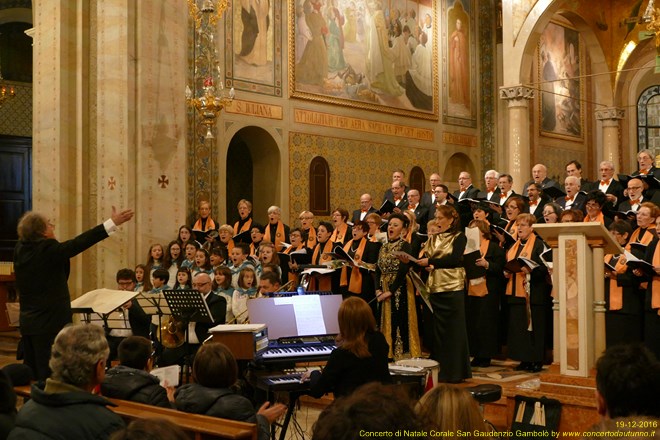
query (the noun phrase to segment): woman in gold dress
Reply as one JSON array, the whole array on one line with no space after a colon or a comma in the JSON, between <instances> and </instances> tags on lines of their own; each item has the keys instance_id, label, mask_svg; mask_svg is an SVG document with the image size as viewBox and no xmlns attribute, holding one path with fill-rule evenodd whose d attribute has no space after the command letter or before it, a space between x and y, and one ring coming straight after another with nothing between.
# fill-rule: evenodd
<instances>
[{"instance_id":1,"label":"woman in gold dress","mask_svg":"<svg viewBox=\"0 0 660 440\"><path fill-rule=\"evenodd\" d=\"M401 260L397 253L404 252L410 255L411 245L404 239L410 222L403 214L395 213L390 216L388 226L388 243L383 244L380 250L376 272L376 295L381 304L380 330L384 335L390 347L389 358L396 360L413 357L419 357L421 353L415 305L414 290L408 288L407 281L408 263Z\"/></svg>"},{"instance_id":2,"label":"woman in gold dress","mask_svg":"<svg viewBox=\"0 0 660 440\"><path fill-rule=\"evenodd\" d=\"M465 271L463 265L463 255L467 241L466 237L460 230L460 218L458 212L451 205L443 205L436 209L435 218L441 231L437 234L430 236L423 249L426 258L419 259L417 263L422 266L431 268L427 284L430 294L430 300L433 310L433 336L431 357L440 363L439 381L457 383L471 377L471 372L465 314Z\"/></svg>"}]
</instances>

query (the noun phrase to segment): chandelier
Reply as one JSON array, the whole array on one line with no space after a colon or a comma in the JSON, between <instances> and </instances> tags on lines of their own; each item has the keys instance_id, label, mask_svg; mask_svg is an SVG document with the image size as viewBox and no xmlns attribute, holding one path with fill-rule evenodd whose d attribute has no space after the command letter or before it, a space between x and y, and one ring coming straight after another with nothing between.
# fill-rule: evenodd
<instances>
[{"instance_id":1,"label":"chandelier","mask_svg":"<svg viewBox=\"0 0 660 440\"><path fill-rule=\"evenodd\" d=\"M206 139L214 138L212 129L222 109L230 105L235 95L234 89L226 90L222 78L222 73L218 56L218 51L215 43L217 28L217 23L228 6L228 0L202 0L201 10L197 5L197 0L187 0L190 15L194 21L195 33L195 52L193 82L192 88L187 84L185 94L188 105L194 107L201 117L201 123L207 128Z\"/></svg>"},{"instance_id":2,"label":"chandelier","mask_svg":"<svg viewBox=\"0 0 660 440\"><path fill-rule=\"evenodd\" d=\"M0 108L5 104L5 102L15 97L15 90L13 86L7 87L4 82L4 78L2 76L2 69L0 63Z\"/></svg>"}]
</instances>

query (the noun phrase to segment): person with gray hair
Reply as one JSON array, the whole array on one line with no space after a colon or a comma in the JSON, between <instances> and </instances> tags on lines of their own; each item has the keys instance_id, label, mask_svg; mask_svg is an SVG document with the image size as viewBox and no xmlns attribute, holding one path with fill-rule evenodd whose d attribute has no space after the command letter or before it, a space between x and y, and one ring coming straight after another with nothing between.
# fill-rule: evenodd
<instances>
[{"instance_id":1,"label":"person with gray hair","mask_svg":"<svg viewBox=\"0 0 660 440\"><path fill-rule=\"evenodd\" d=\"M660 168L655 167L655 155L651 150L647 149L643 149L638 152L636 157L639 165L638 170L632 174L633 176L638 175L652 175L658 179L660 179Z\"/></svg>"},{"instance_id":2,"label":"person with gray hair","mask_svg":"<svg viewBox=\"0 0 660 440\"><path fill-rule=\"evenodd\" d=\"M48 363L51 346L58 332L67 324L72 322L71 300L67 283L70 271L70 259L113 234L118 226L130 220L135 213L130 209L118 210L113 206L111 217L106 221L68 241L60 242L55 238L54 221L42 214L32 211L26 212L19 221L17 229L19 240L14 251L14 263L17 288L19 292L20 312L19 321L24 349L24 363L32 368L35 380L44 380L49 376Z\"/></svg>"},{"instance_id":3,"label":"person with gray hair","mask_svg":"<svg viewBox=\"0 0 660 440\"><path fill-rule=\"evenodd\" d=\"M569 210L569 209L582 211L584 215L587 212L585 207L587 198L585 193L579 190L581 189L580 179L575 176L566 176L564 184L566 195L565 197L561 197L556 200L556 203L560 205L563 210Z\"/></svg>"},{"instance_id":4,"label":"person with gray hair","mask_svg":"<svg viewBox=\"0 0 660 440\"><path fill-rule=\"evenodd\" d=\"M485 183L485 187L484 191L479 194L479 198L484 198L489 201L499 203L500 190L498 186L498 182L500 175L496 170L492 169L485 172L484 179Z\"/></svg>"},{"instance_id":5,"label":"person with gray hair","mask_svg":"<svg viewBox=\"0 0 660 440\"><path fill-rule=\"evenodd\" d=\"M269 207L267 213L269 222L265 229L263 241L269 241L273 243L277 252L283 251L282 243L289 239L290 229L281 219L281 208L273 205Z\"/></svg>"},{"instance_id":6,"label":"person with gray hair","mask_svg":"<svg viewBox=\"0 0 660 440\"><path fill-rule=\"evenodd\" d=\"M76 439L106 439L114 432L124 427L122 418L106 407L112 404L107 399L92 392L104 380L106 363L109 353L109 349L102 327L82 324L67 326L58 333L52 347L52 353L49 364L52 373L45 383L39 383L32 386L31 399L23 405L17 416L14 430L10 434L9 439L67 438Z\"/></svg>"}]
</instances>

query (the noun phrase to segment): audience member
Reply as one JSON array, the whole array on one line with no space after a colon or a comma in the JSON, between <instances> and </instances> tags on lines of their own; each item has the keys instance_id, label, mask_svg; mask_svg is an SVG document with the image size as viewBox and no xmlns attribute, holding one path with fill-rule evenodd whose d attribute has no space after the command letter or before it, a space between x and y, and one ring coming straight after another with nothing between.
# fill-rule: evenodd
<instances>
[{"instance_id":1,"label":"audience member","mask_svg":"<svg viewBox=\"0 0 660 440\"><path fill-rule=\"evenodd\" d=\"M476 432L483 433L482 437L487 437L488 430L476 401L469 392L454 385L439 384L422 396L415 408L417 413L428 428L432 429L438 432L447 432L456 433L460 431L472 434Z\"/></svg>"},{"instance_id":2,"label":"audience member","mask_svg":"<svg viewBox=\"0 0 660 440\"><path fill-rule=\"evenodd\" d=\"M660 364L650 350L640 344L623 344L608 348L596 363L596 396L598 413L603 417L612 419L617 417L640 416L660 417L660 401L658 397L660 393Z\"/></svg>"},{"instance_id":3,"label":"audience member","mask_svg":"<svg viewBox=\"0 0 660 440\"><path fill-rule=\"evenodd\" d=\"M264 403L257 412L248 399L235 393L232 389L238 379L238 366L232 353L224 344L211 342L203 345L198 351L193 364L193 375L194 383L186 384L177 389L175 393L175 404L178 409L185 412L254 423L258 424L258 440L265 440L270 439L270 425L285 412L286 406L280 403L271 406L269 402Z\"/></svg>"},{"instance_id":4,"label":"audience member","mask_svg":"<svg viewBox=\"0 0 660 440\"><path fill-rule=\"evenodd\" d=\"M389 439L402 438L395 433L405 430L414 431L423 431L424 427L418 415L414 412L412 404L409 399L400 388L376 383L369 383L359 388L349 396L337 399L322 412L313 427L312 440L353 440L362 436L366 433L378 433L378 439Z\"/></svg>"},{"instance_id":5,"label":"audience member","mask_svg":"<svg viewBox=\"0 0 660 440\"><path fill-rule=\"evenodd\" d=\"M153 368L152 346L149 340L140 336L131 336L124 339L119 345L118 351L119 359L119 365L108 370L101 386L102 394L107 397L122 399L161 407L170 408L170 402L173 398L174 387L166 389L160 385L159 379L148 372Z\"/></svg>"},{"instance_id":6,"label":"audience member","mask_svg":"<svg viewBox=\"0 0 660 440\"><path fill-rule=\"evenodd\" d=\"M111 436L110 440L189 440L189 438L181 428L168 420L161 418L150 418L146 419L138 419L133 421L125 428L115 433Z\"/></svg>"},{"instance_id":7,"label":"audience member","mask_svg":"<svg viewBox=\"0 0 660 440\"><path fill-rule=\"evenodd\" d=\"M107 439L111 434L125 426L121 417L106 407L110 402L106 399L92 392L104 380L106 363L109 353L109 348L102 328L94 325L70 325L61 330L55 338L49 365L52 373L45 383L32 386L31 399L23 405L16 419L16 426L8 439L40 438L83 439L95 440Z\"/></svg>"}]
</instances>

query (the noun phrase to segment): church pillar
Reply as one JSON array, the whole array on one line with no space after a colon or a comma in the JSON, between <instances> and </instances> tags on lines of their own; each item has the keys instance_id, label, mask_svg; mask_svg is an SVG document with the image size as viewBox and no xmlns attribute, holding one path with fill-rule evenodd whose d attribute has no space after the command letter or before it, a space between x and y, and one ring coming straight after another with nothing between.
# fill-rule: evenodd
<instances>
[{"instance_id":1,"label":"church pillar","mask_svg":"<svg viewBox=\"0 0 660 440\"><path fill-rule=\"evenodd\" d=\"M595 112L597 120L601 122L602 132L602 160L611 161L617 170L621 169L619 150L620 143L619 140L619 121L625 117L625 110L621 108L613 107L601 109Z\"/></svg>"},{"instance_id":2,"label":"church pillar","mask_svg":"<svg viewBox=\"0 0 660 440\"><path fill-rule=\"evenodd\" d=\"M513 177L514 189L520 193L525 182L530 179L531 174L530 155L530 129L529 102L534 96L534 90L524 86L516 86L512 87L500 87L500 99L507 101L508 107L508 133L505 134L505 144L508 148L508 161L505 170Z\"/></svg>"},{"instance_id":3,"label":"church pillar","mask_svg":"<svg viewBox=\"0 0 660 440\"><path fill-rule=\"evenodd\" d=\"M91 189L86 174L88 153L87 142L89 138L87 127L81 123L86 114L87 54L89 45L88 34L88 2L74 2L66 0L33 0L34 29L33 34L33 116L32 193L34 210L42 213L56 223L55 235L61 240L69 239L96 223L96 217L91 222L87 209L86 197ZM83 282L90 274L80 270L82 259L78 257L72 260L72 271L69 279L72 295L80 295Z\"/></svg>"}]
</instances>

